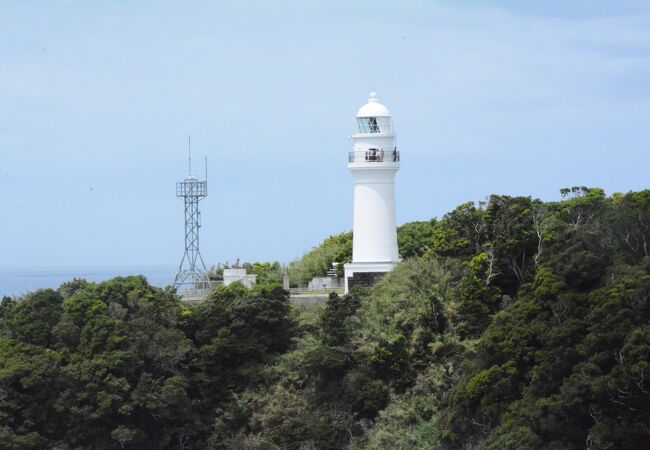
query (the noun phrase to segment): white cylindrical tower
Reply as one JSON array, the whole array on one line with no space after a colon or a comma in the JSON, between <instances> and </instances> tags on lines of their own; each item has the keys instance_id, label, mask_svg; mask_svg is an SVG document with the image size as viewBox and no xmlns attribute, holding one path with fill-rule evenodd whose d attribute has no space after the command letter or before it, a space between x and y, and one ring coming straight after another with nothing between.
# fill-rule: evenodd
<instances>
[{"instance_id":1,"label":"white cylindrical tower","mask_svg":"<svg viewBox=\"0 0 650 450\"><path fill-rule=\"evenodd\" d=\"M355 286L369 286L394 268L399 259L397 243L394 179L400 165L400 156L395 145L395 137L389 110L378 101L376 94L372 92L367 104L361 107L357 114L357 128L352 137L353 143L353 151L349 153L348 167L354 178L355 185L354 196L353 251L352 263L345 265L345 283L346 291Z\"/></svg>"}]
</instances>

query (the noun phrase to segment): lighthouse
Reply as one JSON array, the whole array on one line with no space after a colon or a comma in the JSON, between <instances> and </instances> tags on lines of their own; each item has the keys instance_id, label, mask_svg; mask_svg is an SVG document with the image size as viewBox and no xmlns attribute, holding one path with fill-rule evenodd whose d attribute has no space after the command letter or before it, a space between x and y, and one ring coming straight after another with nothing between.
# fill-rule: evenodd
<instances>
[{"instance_id":1,"label":"lighthouse","mask_svg":"<svg viewBox=\"0 0 650 450\"><path fill-rule=\"evenodd\" d=\"M399 259L397 241L394 184L395 175L400 168L400 155L397 150L390 112L378 99L376 94L372 92L367 104L359 108L355 133L351 136L353 143L353 150L349 152L348 167L354 179L353 255L351 263L345 265L345 292L354 287L369 287L394 268Z\"/></svg>"}]
</instances>

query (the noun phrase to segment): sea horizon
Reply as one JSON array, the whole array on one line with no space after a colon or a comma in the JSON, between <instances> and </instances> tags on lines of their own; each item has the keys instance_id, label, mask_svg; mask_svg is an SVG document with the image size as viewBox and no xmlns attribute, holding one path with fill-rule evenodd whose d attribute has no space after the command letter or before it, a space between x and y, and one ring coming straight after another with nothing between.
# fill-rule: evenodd
<instances>
[{"instance_id":1,"label":"sea horizon","mask_svg":"<svg viewBox=\"0 0 650 450\"><path fill-rule=\"evenodd\" d=\"M44 266L0 267L0 298L4 296L17 297L42 289L56 289L62 284L77 278L81 278L91 282L103 282L119 276L144 275L152 286L164 287L172 283L174 275L177 269L177 265L98 265L96 266Z\"/></svg>"}]
</instances>

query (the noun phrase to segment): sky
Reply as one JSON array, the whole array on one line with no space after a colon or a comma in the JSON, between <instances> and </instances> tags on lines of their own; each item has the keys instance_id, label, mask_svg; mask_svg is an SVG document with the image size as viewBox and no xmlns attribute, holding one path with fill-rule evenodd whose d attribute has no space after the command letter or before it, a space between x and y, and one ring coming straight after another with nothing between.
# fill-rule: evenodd
<instances>
[{"instance_id":1,"label":"sky","mask_svg":"<svg viewBox=\"0 0 650 450\"><path fill-rule=\"evenodd\" d=\"M194 171L203 174L202 159L208 157L208 197L202 201L201 251L208 265L229 261L291 261L332 235L352 228L353 182L346 163L357 111L373 89L392 113L403 163L396 179L397 223L441 217L463 202L483 200L492 193L558 200L560 188L576 185L603 187L608 194L649 188L650 162L650 4L646 1L357 1L353 2L151 1L4 1L0 2L0 267L32 267L175 265L183 253L183 205L175 196L175 184L187 175L187 140L191 134Z\"/></svg>"}]
</instances>

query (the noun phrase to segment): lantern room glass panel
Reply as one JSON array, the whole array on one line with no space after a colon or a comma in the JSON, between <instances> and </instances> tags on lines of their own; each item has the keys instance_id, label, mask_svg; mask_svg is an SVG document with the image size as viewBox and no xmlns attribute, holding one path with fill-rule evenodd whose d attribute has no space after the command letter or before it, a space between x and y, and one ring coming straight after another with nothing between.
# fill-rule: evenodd
<instances>
[{"instance_id":1,"label":"lantern room glass panel","mask_svg":"<svg viewBox=\"0 0 650 450\"><path fill-rule=\"evenodd\" d=\"M392 132L391 127L391 122L389 117L357 117L358 127L358 132L362 134L390 133Z\"/></svg>"}]
</instances>

